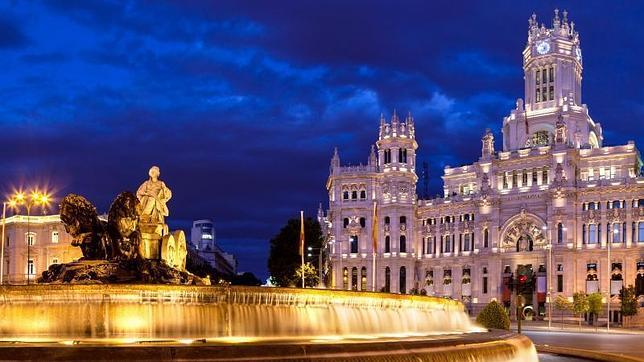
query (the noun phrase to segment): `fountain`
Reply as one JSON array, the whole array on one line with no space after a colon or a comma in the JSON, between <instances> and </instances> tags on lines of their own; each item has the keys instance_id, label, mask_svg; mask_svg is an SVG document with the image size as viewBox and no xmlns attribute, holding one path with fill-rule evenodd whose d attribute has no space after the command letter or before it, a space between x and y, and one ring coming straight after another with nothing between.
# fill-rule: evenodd
<instances>
[{"instance_id":1,"label":"fountain","mask_svg":"<svg viewBox=\"0 0 644 362\"><path fill-rule=\"evenodd\" d=\"M128 192L118 195L110 210L107 222L98 218L95 207L80 195L68 195L61 203L61 220L83 252L83 259L70 263L51 266L41 277L38 285L0 286L0 358L33 358L34 353L77 359L95 359L98 353L107 353L111 359L161 359L165 358L237 360L330 359L337 360L359 358L397 360L421 359L443 361L537 361L536 350L528 338L505 332L490 332L473 324L460 302L436 297L312 289L214 286L185 270L185 237L182 232L170 233L162 219L168 214L165 204L172 194L158 178L158 168L150 170L151 179L141 186L136 196ZM134 345L138 348L114 348Z\"/></svg>"}]
</instances>

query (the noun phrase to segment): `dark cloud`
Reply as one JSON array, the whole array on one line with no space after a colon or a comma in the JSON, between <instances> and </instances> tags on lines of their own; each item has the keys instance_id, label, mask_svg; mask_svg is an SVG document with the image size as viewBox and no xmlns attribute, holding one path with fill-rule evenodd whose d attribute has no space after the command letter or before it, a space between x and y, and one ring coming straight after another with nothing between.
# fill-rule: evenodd
<instances>
[{"instance_id":1,"label":"dark cloud","mask_svg":"<svg viewBox=\"0 0 644 362\"><path fill-rule=\"evenodd\" d=\"M17 19L11 19L3 14L0 18L0 49L12 49L25 47L29 42L28 37L24 33L17 23Z\"/></svg>"},{"instance_id":2,"label":"dark cloud","mask_svg":"<svg viewBox=\"0 0 644 362\"><path fill-rule=\"evenodd\" d=\"M102 210L106 210L114 195L126 188L132 190L146 177L148 166L158 163L175 196L171 203L171 226L189 229L192 219L214 217L221 246L239 256L241 270L251 270L265 277L268 241L289 217L297 217L300 208L313 216L319 202L326 199L325 185L332 148L338 145L343 163L366 163L370 145L376 141L379 115L397 109L400 114L415 113L420 160L429 162L431 195L442 191L440 176L445 165L458 166L478 159L481 136L487 126L495 132L499 146L501 121L523 92L521 53L526 41L526 19L535 10L541 22L549 22L554 7L566 5L581 34L584 57L584 98L594 118L604 125L607 144L615 144L642 139L642 68L639 64L643 32L639 24L644 8L638 4L586 2L582 8L575 3L479 2L317 2L194 1L120 2L87 0L73 1L18 2L0 6L0 48L4 48L1 67L12 71L0 72L0 124L4 135L0 155L0 173L5 191L20 185L49 184L60 197L71 191L87 195Z\"/></svg>"}]
</instances>

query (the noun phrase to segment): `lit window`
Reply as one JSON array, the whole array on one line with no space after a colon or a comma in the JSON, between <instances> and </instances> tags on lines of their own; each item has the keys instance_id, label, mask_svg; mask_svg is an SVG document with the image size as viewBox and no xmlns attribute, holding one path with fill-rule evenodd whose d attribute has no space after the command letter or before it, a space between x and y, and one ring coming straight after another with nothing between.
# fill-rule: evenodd
<instances>
[{"instance_id":1,"label":"lit window","mask_svg":"<svg viewBox=\"0 0 644 362\"><path fill-rule=\"evenodd\" d=\"M28 260L27 269L27 274L30 276L32 276L36 274L35 266L33 258Z\"/></svg>"},{"instance_id":2,"label":"lit window","mask_svg":"<svg viewBox=\"0 0 644 362\"><path fill-rule=\"evenodd\" d=\"M51 235L51 242L54 243L58 243L59 241L59 232L57 231L53 231Z\"/></svg>"},{"instance_id":3,"label":"lit window","mask_svg":"<svg viewBox=\"0 0 644 362\"><path fill-rule=\"evenodd\" d=\"M26 235L26 241L29 246L33 246L35 244L36 234L34 233L30 233Z\"/></svg>"}]
</instances>

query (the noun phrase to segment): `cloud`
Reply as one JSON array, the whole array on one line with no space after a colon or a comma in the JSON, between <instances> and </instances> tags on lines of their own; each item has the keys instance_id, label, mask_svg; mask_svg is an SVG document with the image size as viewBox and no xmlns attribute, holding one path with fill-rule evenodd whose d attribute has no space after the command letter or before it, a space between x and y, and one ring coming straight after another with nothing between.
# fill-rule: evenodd
<instances>
[{"instance_id":1,"label":"cloud","mask_svg":"<svg viewBox=\"0 0 644 362\"><path fill-rule=\"evenodd\" d=\"M521 52L525 43L525 20L533 11L531 3L511 7L472 2L464 12L462 4L418 1L402 6L393 3L329 1L324 6L294 0L275 4L237 1L198 2L86 1L19 2L0 4L0 46L3 50L0 66L11 71L0 73L0 123L5 141L0 150L0 178L11 184L48 183L57 188L58 195L73 191L87 195L103 211L119 191L135 188L143 180L150 165L159 163L165 180L174 192L169 221L187 229L192 219L214 217L222 244L239 255L241 268L264 275L268 241L300 209L313 216L320 201L327 201L325 185L332 148L338 145L343 163L366 163L370 145L377 140L379 113L390 116L394 108L401 114L411 111L416 118L419 161L429 161L431 194L440 193L443 166L471 163L480 155L480 138L485 128L492 128L500 142L501 121L522 93ZM642 128L620 120L641 120L641 84L640 50L622 57L626 44L636 44L644 35L633 7L592 5L569 13L583 32L584 56L584 99L596 119L602 122L610 144L642 139ZM592 26L599 8L607 17L621 19L598 29ZM628 31L629 37L615 36Z\"/></svg>"},{"instance_id":2,"label":"cloud","mask_svg":"<svg viewBox=\"0 0 644 362\"><path fill-rule=\"evenodd\" d=\"M11 49L22 48L29 44L29 40L22 30L15 21L11 20L5 15L0 16L0 49Z\"/></svg>"}]
</instances>

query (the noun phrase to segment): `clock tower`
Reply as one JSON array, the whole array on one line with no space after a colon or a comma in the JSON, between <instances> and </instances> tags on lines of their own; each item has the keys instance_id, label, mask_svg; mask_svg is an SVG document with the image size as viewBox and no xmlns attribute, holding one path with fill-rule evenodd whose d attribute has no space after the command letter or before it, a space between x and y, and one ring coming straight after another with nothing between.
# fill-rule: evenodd
<instances>
[{"instance_id":1,"label":"clock tower","mask_svg":"<svg viewBox=\"0 0 644 362\"><path fill-rule=\"evenodd\" d=\"M558 142L559 147L592 148L601 147L603 138L601 126L590 117L587 107L581 100L581 88L583 60L579 34L575 29L575 22L569 22L567 10L560 14L559 10L555 10L551 28L547 28L543 23L539 25L535 13L528 20L529 26L527 43L523 51L523 63L525 87L525 98L517 100L516 107L509 116L504 118L503 131L503 151L509 151L550 145L554 145L558 126L563 142Z\"/></svg>"},{"instance_id":2,"label":"clock tower","mask_svg":"<svg viewBox=\"0 0 644 362\"><path fill-rule=\"evenodd\" d=\"M548 108L561 105L565 98L572 101L576 105L581 105L582 54L580 44L579 35L574 28L574 22L568 23L567 12L563 11L563 18L559 18L559 11L555 10L552 28L548 29L542 23L539 27L534 13L529 20L528 40L523 53L523 66L525 77L525 100L526 108L533 110Z\"/></svg>"}]
</instances>

